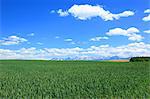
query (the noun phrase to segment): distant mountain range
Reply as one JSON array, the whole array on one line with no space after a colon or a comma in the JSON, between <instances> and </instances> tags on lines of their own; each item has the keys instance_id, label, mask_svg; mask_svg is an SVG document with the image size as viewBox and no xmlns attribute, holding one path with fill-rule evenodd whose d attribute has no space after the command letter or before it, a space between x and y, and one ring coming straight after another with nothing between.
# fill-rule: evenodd
<instances>
[{"instance_id":1,"label":"distant mountain range","mask_svg":"<svg viewBox=\"0 0 150 99\"><path fill-rule=\"evenodd\" d=\"M58 58L53 58L49 60L127 60L130 58L121 58L117 56L107 57L100 57L86 56L81 56L79 57L75 56L77 57L72 57Z\"/></svg>"}]
</instances>

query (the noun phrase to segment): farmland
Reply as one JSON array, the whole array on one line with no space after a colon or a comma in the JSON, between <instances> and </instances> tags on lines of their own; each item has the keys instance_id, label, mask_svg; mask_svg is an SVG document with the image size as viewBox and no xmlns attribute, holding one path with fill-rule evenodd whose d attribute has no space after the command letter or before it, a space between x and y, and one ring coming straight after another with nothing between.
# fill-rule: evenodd
<instances>
[{"instance_id":1,"label":"farmland","mask_svg":"<svg viewBox=\"0 0 150 99\"><path fill-rule=\"evenodd\" d=\"M14 97L12 98L21 97L27 97L62 98L113 98L140 98L150 98L150 63L146 62L110 62L88 61L41 61L35 60L37 61L13 60L0 60L0 97Z\"/></svg>"}]
</instances>

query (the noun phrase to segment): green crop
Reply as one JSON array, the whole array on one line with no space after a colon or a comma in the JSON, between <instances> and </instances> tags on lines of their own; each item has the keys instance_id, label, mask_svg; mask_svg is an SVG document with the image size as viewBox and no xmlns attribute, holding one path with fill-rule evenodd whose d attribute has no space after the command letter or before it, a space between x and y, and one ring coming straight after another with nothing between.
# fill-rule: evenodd
<instances>
[{"instance_id":1,"label":"green crop","mask_svg":"<svg viewBox=\"0 0 150 99\"><path fill-rule=\"evenodd\" d=\"M0 97L5 98L33 98L37 99L44 98L76 98L80 98L84 99L89 98L95 98L99 99L103 98L114 99L134 99L136 98L141 99L150 98L150 63L146 62L132 62L134 63L126 62L122 63L116 62L109 62L87 61L30 61L4 60L0 60Z\"/></svg>"}]
</instances>

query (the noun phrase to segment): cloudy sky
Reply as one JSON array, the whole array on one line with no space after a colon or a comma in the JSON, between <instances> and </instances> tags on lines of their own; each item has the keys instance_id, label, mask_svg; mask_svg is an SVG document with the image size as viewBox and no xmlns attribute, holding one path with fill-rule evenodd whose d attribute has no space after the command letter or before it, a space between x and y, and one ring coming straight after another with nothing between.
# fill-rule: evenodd
<instances>
[{"instance_id":1,"label":"cloudy sky","mask_svg":"<svg viewBox=\"0 0 150 99\"><path fill-rule=\"evenodd\" d=\"M107 58L116 56L122 58L126 58L134 56L150 56L150 2L147 0L1 0L0 5L1 6L0 11L1 11L0 16L0 59L53 59L62 58L83 59L90 59Z\"/></svg>"}]
</instances>

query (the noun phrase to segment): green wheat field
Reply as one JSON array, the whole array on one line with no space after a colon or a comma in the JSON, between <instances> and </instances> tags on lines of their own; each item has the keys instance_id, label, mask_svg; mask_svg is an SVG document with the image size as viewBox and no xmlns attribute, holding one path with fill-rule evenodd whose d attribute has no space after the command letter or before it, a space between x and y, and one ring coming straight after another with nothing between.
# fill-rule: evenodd
<instances>
[{"instance_id":1,"label":"green wheat field","mask_svg":"<svg viewBox=\"0 0 150 99\"><path fill-rule=\"evenodd\" d=\"M81 99L79 98L85 99L89 98L100 99L127 99L150 99L150 63L146 62L117 62L85 61L48 61L32 60L34 61L28 60L0 60L0 97L5 98L15 98L19 97L24 99L31 97L36 99L47 98L53 98L62 99L60 98L69 99Z\"/></svg>"}]
</instances>

